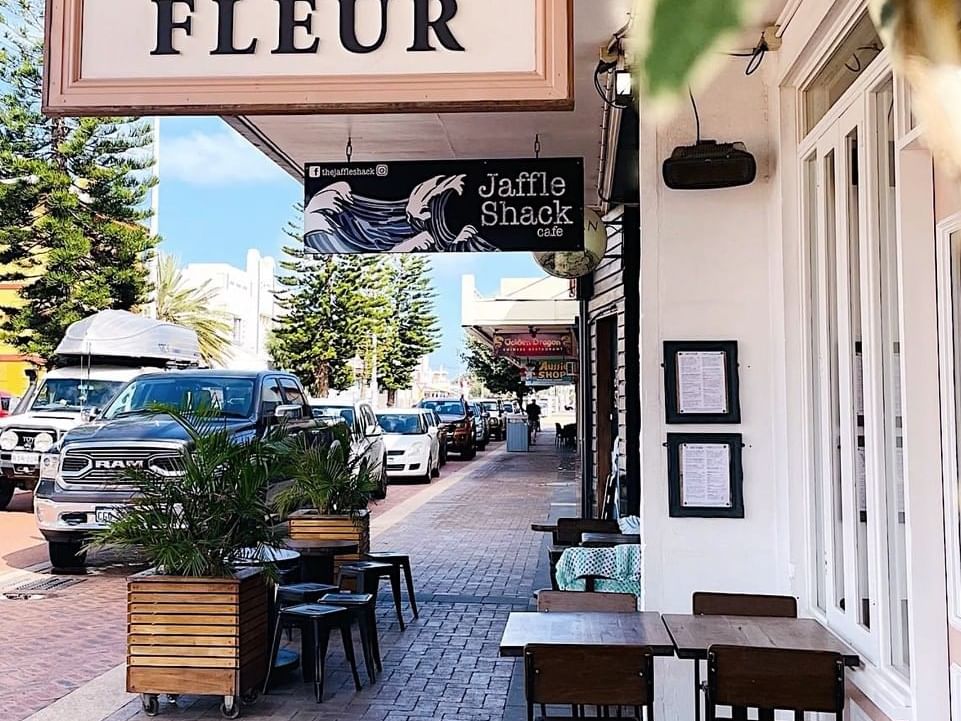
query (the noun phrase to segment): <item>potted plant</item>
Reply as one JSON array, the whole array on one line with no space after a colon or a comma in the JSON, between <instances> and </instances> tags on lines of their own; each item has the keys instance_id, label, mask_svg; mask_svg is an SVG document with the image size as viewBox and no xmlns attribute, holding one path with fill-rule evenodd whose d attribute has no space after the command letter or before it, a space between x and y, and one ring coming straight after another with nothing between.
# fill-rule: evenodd
<instances>
[{"instance_id":1,"label":"potted plant","mask_svg":"<svg viewBox=\"0 0 961 721\"><path fill-rule=\"evenodd\" d=\"M274 506L281 517L288 519L289 535L292 540L344 540L358 543L358 554L340 557L338 564L348 563L361 558L370 551L370 516L368 508L379 484L366 459L349 460L344 444L338 441L326 446L311 445L304 439L293 438L288 441L284 477L290 479L290 485L275 497Z\"/></svg>"},{"instance_id":2,"label":"potted plant","mask_svg":"<svg viewBox=\"0 0 961 721\"><path fill-rule=\"evenodd\" d=\"M125 472L139 487L138 498L105 529L94 536L90 545L140 549L154 568L128 579L127 691L141 694L144 711L151 716L159 711L159 694L222 695L221 713L231 719L240 714L240 700L262 686L268 665L268 578L276 571L269 565L245 559L244 550L270 547L276 539L267 498L267 486L283 456L283 444L275 434L239 444L213 422L165 411L183 426L188 440L174 469L135 468Z\"/></svg>"}]
</instances>

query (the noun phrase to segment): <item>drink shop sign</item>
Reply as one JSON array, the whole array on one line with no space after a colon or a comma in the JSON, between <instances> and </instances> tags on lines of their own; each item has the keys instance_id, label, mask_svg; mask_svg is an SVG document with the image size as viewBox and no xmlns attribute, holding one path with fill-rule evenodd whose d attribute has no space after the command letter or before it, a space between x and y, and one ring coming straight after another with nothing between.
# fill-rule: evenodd
<instances>
[{"instance_id":1,"label":"drink shop sign","mask_svg":"<svg viewBox=\"0 0 961 721\"><path fill-rule=\"evenodd\" d=\"M50 115L324 113L430 111L571 109L573 105L572 58L572 0L47 0L44 108Z\"/></svg>"},{"instance_id":2,"label":"drink shop sign","mask_svg":"<svg viewBox=\"0 0 961 721\"><path fill-rule=\"evenodd\" d=\"M582 251L584 243L584 201L583 160L579 158L553 158L547 159L486 160L368 163L308 164L305 169L304 240L308 251L328 254L402 252Z\"/></svg>"}]
</instances>

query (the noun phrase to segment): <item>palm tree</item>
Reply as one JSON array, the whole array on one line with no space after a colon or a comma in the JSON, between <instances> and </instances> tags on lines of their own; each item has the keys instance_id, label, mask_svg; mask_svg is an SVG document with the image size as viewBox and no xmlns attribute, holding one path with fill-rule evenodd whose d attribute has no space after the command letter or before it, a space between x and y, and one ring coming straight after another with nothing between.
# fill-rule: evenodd
<instances>
[{"instance_id":1,"label":"palm tree","mask_svg":"<svg viewBox=\"0 0 961 721\"><path fill-rule=\"evenodd\" d=\"M223 365L228 355L228 349L232 341L232 330L228 314L212 307L217 292L205 281L201 286L193 286L188 283L175 257L159 252L156 262L155 309L157 319L190 328L197 333L202 358L209 365Z\"/></svg>"}]
</instances>

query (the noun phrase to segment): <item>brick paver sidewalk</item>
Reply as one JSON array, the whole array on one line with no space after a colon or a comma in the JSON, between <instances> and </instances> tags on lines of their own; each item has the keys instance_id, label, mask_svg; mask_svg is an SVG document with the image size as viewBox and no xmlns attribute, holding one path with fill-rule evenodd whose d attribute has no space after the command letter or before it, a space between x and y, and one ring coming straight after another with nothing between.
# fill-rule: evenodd
<instances>
[{"instance_id":1,"label":"brick paver sidewalk","mask_svg":"<svg viewBox=\"0 0 961 721\"><path fill-rule=\"evenodd\" d=\"M498 644L507 616L513 610L527 610L535 586L544 581L545 537L530 530L530 522L549 518L554 500L572 501L574 455L568 453L556 454L545 435L533 454L497 454L447 491L435 497L372 541L375 549L410 552L421 615L401 633L387 595L380 598L379 617L384 670L375 683L369 685L362 669L363 691L355 693L339 651L332 649L327 680L327 695L323 705L314 703L311 688L294 673L269 695L244 710L243 719L270 721L490 721L525 717L515 674L515 660L498 658ZM180 699L176 706L163 704L160 716L187 721L219 717L218 699ZM136 700L109 717L109 721L145 718ZM554 507L554 511L575 512L574 507Z\"/></svg>"}]
</instances>

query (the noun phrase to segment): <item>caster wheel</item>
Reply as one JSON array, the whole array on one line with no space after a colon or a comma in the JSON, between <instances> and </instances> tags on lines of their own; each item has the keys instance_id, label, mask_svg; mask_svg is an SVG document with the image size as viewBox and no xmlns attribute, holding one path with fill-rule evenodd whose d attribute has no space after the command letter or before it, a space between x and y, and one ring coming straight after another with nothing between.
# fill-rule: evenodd
<instances>
[{"instance_id":1,"label":"caster wheel","mask_svg":"<svg viewBox=\"0 0 961 721\"><path fill-rule=\"evenodd\" d=\"M260 690L252 689L244 694L241 698L242 703L249 706L256 704L260 697Z\"/></svg>"},{"instance_id":2,"label":"caster wheel","mask_svg":"<svg viewBox=\"0 0 961 721\"><path fill-rule=\"evenodd\" d=\"M221 714L225 719L236 719L240 717L240 705L238 697L226 696L223 701L220 708Z\"/></svg>"},{"instance_id":3,"label":"caster wheel","mask_svg":"<svg viewBox=\"0 0 961 721\"><path fill-rule=\"evenodd\" d=\"M168 703L176 705L179 699L179 694L167 694L166 696Z\"/></svg>"},{"instance_id":4,"label":"caster wheel","mask_svg":"<svg viewBox=\"0 0 961 721\"><path fill-rule=\"evenodd\" d=\"M159 699L157 695L149 694L143 694L141 697L142 709L147 716L153 717L158 715L159 711Z\"/></svg>"}]
</instances>

